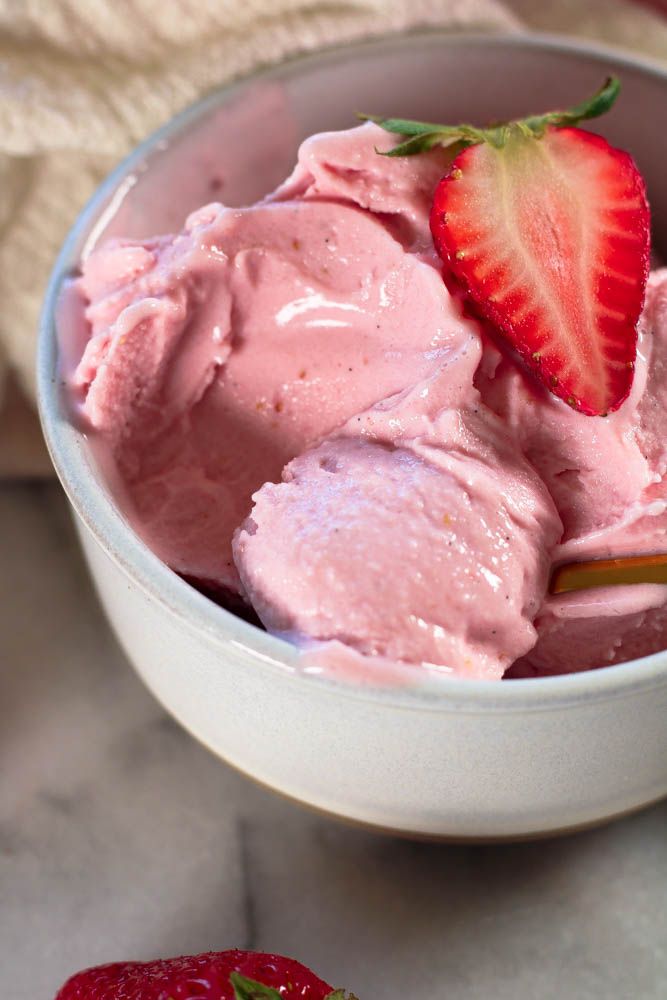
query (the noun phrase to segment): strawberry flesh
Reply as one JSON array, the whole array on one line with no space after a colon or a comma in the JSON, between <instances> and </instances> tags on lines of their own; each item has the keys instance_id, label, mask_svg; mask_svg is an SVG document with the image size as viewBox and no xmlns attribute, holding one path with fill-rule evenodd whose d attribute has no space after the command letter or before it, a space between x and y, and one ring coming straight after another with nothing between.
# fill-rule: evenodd
<instances>
[{"instance_id":1,"label":"strawberry flesh","mask_svg":"<svg viewBox=\"0 0 667 1000\"><path fill-rule=\"evenodd\" d=\"M200 1000L234 1000L235 993L229 977L233 971L276 990L280 997L288 997L292 1000L323 1000L332 994L332 988L301 964L293 960L275 955L232 950L156 961L115 963L79 972L66 983L57 995L56 1000L175 1000L182 998L196 998Z\"/></svg>"},{"instance_id":2,"label":"strawberry flesh","mask_svg":"<svg viewBox=\"0 0 667 1000\"><path fill-rule=\"evenodd\" d=\"M539 139L514 126L502 147L485 142L466 147L455 159L436 191L431 216L431 228L437 252L484 317L488 318L552 392L586 415L602 415L619 407L631 389L637 342L636 326L642 307L650 253L649 212L643 180L629 154L612 147L601 137L575 127L547 127Z\"/></svg>"}]
</instances>

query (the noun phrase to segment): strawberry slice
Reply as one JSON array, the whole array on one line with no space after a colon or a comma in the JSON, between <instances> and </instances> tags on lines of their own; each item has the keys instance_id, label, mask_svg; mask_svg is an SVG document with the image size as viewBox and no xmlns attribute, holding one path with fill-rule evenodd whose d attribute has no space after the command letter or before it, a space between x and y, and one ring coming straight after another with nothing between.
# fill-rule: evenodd
<instances>
[{"instance_id":1,"label":"strawberry slice","mask_svg":"<svg viewBox=\"0 0 667 1000\"><path fill-rule=\"evenodd\" d=\"M380 120L379 125L410 138L390 151L392 155L408 155L439 145L452 146L456 155L436 191L431 214L431 229L437 252L483 316L489 319L551 392L585 415L603 415L618 408L631 391L637 344L636 326L642 307L650 253L650 217L643 180L630 155L611 146L605 139L576 127L577 122L608 110L618 94L619 84L613 77L588 101L570 111L549 113L485 129Z\"/></svg>"},{"instance_id":2,"label":"strawberry slice","mask_svg":"<svg viewBox=\"0 0 667 1000\"><path fill-rule=\"evenodd\" d=\"M436 249L485 316L492 321L550 390L582 413L599 416L617 408L629 394L632 383L637 340L636 325L642 308L649 256L649 214L642 179L631 157L596 135L577 128L548 128L539 140L513 130L501 149L486 143L468 147L455 158L450 172L437 187L431 215L431 227Z\"/></svg>"}]
</instances>

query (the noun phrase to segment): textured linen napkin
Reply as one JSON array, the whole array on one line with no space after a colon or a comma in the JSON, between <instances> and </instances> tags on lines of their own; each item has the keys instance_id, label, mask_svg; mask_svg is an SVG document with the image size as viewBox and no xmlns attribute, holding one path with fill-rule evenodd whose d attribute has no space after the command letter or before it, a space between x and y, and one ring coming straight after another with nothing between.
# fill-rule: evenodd
<instances>
[{"instance_id":1,"label":"textured linen napkin","mask_svg":"<svg viewBox=\"0 0 667 1000\"><path fill-rule=\"evenodd\" d=\"M667 23L655 9L625 0L557 0L537 3L527 0L242 0L0 0L0 359L0 477L45 474L49 468L31 407L34 397L34 351L40 303L53 258L76 213L103 176L140 139L201 94L253 68L334 43L425 26L510 31L525 28L576 34L624 46L667 61Z\"/></svg>"}]
</instances>

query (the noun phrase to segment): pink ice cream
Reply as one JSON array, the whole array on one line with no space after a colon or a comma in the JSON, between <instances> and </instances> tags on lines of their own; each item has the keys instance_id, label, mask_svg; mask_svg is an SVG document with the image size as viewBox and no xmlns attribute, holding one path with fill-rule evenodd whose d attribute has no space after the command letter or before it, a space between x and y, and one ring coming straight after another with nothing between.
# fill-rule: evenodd
<instances>
[{"instance_id":1,"label":"pink ice cream","mask_svg":"<svg viewBox=\"0 0 667 1000\"><path fill-rule=\"evenodd\" d=\"M336 166L330 166L331 191L323 178L309 189L309 173L300 165L297 201L282 190L278 198L247 209L232 210L214 203L191 215L180 235L141 243L115 242L94 252L83 265L80 289L86 300L91 337L73 381L83 399L83 413L111 449L132 504L131 517L155 552L178 572L225 588L238 589L238 576L231 557L231 535L249 510L251 494L266 481L279 479L284 464L353 415L433 372L464 329L458 306L444 293L438 272L420 254L406 252L379 217L345 201ZM408 201L402 216L397 199L391 223L413 235L443 164L440 153L425 160L417 183L414 168L403 160L387 161L398 191L409 186L416 208ZM372 148L384 134L368 126L353 158L360 177L380 159ZM336 134L330 142L334 154L341 140Z\"/></svg>"},{"instance_id":2,"label":"pink ice cream","mask_svg":"<svg viewBox=\"0 0 667 1000\"><path fill-rule=\"evenodd\" d=\"M552 406L544 399L538 410L530 411L528 386L507 385L503 405L502 377L490 393L502 413L512 395L515 418L523 428L523 445L548 485L563 515L566 531L562 544L553 555L557 562L667 552L667 268L651 274L640 329L639 354L631 397L618 412L603 420L572 421L565 407L560 423L551 416ZM533 650L513 667L512 676L529 676L582 670L623 661L662 650L667 646L667 587L655 585L600 588L546 599L536 621L540 639ZM570 490L561 492L563 481L569 481Z\"/></svg>"},{"instance_id":3,"label":"pink ice cream","mask_svg":"<svg viewBox=\"0 0 667 1000\"><path fill-rule=\"evenodd\" d=\"M256 495L253 513L235 538L234 555L253 605L269 630L293 639L338 640L360 653L407 663L437 665L464 676L497 679L518 655L532 648L537 637L532 624L547 584L550 551L560 535L560 521L546 489L499 425L491 428L479 411L442 410L417 438L392 440L390 425L388 438L342 434L301 455L286 467L281 485L266 484Z\"/></svg>"},{"instance_id":4,"label":"pink ice cream","mask_svg":"<svg viewBox=\"0 0 667 1000\"><path fill-rule=\"evenodd\" d=\"M202 586L238 595L255 609L266 627L308 649L314 644L348 649L371 669L372 659L431 665L465 676L499 678L514 661L517 675L587 668L667 646L667 588L623 588L557 600L546 596L550 569L557 560L664 549L667 452L662 428L667 410L667 272L655 273L650 282L633 394L618 412L605 419L581 416L548 394L495 346L494 335L469 318L443 282L428 230L429 203L447 157L442 151L407 159L377 156L393 139L373 125L312 137L302 145L293 175L257 206L234 210L214 203L191 215L182 234L148 241L117 241L95 250L83 264L79 285L91 334L71 384L83 417L111 458L123 484L124 511L148 544L173 569Z\"/></svg>"}]
</instances>

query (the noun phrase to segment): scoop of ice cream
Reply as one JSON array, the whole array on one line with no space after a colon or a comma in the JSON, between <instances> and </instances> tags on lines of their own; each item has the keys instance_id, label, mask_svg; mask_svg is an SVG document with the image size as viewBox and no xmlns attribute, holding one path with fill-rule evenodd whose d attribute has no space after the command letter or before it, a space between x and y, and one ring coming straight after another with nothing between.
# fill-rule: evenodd
<instances>
[{"instance_id":1,"label":"scoop of ice cream","mask_svg":"<svg viewBox=\"0 0 667 1000\"><path fill-rule=\"evenodd\" d=\"M637 439L636 397L626 402L621 409L605 418L583 416L550 394L512 359L503 355L492 343L487 343L482 364L475 381L486 404L499 415L545 481L562 517L566 539L602 528L620 518L653 480L653 474Z\"/></svg>"},{"instance_id":2,"label":"scoop of ice cream","mask_svg":"<svg viewBox=\"0 0 667 1000\"><path fill-rule=\"evenodd\" d=\"M667 552L667 369L667 269L650 276L645 306L640 325L640 349L632 395L618 413L604 421L585 419L585 427L576 434L551 435L553 454L561 461L586 443L591 450L585 475L574 476L570 485L576 497L580 531L571 532L554 554L559 562ZM633 585L598 589L548 598L535 621L539 637L535 648L511 669L510 676L526 676L569 672L613 664L657 651L667 646L667 586ZM546 448L537 462L565 518L567 494L561 495L543 471L550 457ZM543 436L550 430L548 420L539 432ZM572 417L566 417L566 425L573 425Z\"/></svg>"},{"instance_id":3,"label":"scoop of ice cream","mask_svg":"<svg viewBox=\"0 0 667 1000\"><path fill-rule=\"evenodd\" d=\"M550 394L513 359L504 355L489 339L486 343L483 362L474 378L485 403L499 415L543 478L555 500L565 527L564 540L574 539L613 525L627 518L628 513L662 477L667 469L667 439L664 428L667 411L667 269L652 274L648 284L646 302L639 329L639 347L632 393L619 410L603 418L585 418Z\"/></svg>"},{"instance_id":4,"label":"scoop of ice cream","mask_svg":"<svg viewBox=\"0 0 667 1000\"><path fill-rule=\"evenodd\" d=\"M545 487L491 416L478 410L444 410L421 438L389 442L379 437L334 437L289 463L280 485L266 484L255 496L252 514L235 538L234 555L247 593L266 627L297 642L337 640L366 655L414 664L425 663L469 677L499 678L510 663L535 643L533 620L545 593L552 549L563 530Z\"/></svg>"},{"instance_id":5,"label":"scoop of ice cream","mask_svg":"<svg viewBox=\"0 0 667 1000\"><path fill-rule=\"evenodd\" d=\"M302 198L319 198L334 199L354 204L377 215L403 244L414 251L421 251L436 259L429 227L429 217L434 191L446 170L452 155L441 148L413 157L389 157L377 155L391 149L400 140L374 124L368 123L356 129L317 134L305 140L299 150L297 165L291 176L270 196L271 200Z\"/></svg>"},{"instance_id":6,"label":"scoop of ice cream","mask_svg":"<svg viewBox=\"0 0 667 1000\"><path fill-rule=\"evenodd\" d=\"M663 650L667 639L667 587L654 585L619 588L603 588L551 598L545 605L535 623L539 633L539 642L530 653L513 664L506 676L512 678L543 676L582 671L615 664Z\"/></svg>"},{"instance_id":7,"label":"scoop of ice cream","mask_svg":"<svg viewBox=\"0 0 667 1000\"><path fill-rule=\"evenodd\" d=\"M311 194L302 200L275 201L236 211L212 204L191 216L182 234L141 243L117 242L96 251L85 261L79 287L86 300L91 336L74 378L84 416L113 455L132 507L128 513L147 542L173 569L211 584L239 588L230 548L232 533L249 511L251 494L264 482L279 479L284 463L374 403L403 390L433 372L475 325L463 320L436 270L417 255L407 252L377 216L358 207ZM343 138L347 156L374 157L372 132L361 127ZM372 200L373 178L359 173L360 202ZM319 151L324 158L328 143L322 139ZM432 174L429 160L422 169Z\"/></svg>"},{"instance_id":8,"label":"scoop of ice cream","mask_svg":"<svg viewBox=\"0 0 667 1000\"><path fill-rule=\"evenodd\" d=\"M663 268L649 275L646 293L646 302L640 326L642 362L638 377L644 376L638 387L640 391L637 407L639 420L638 437L641 449L656 478L662 480L667 474L667 268Z\"/></svg>"},{"instance_id":9,"label":"scoop of ice cream","mask_svg":"<svg viewBox=\"0 0 667 1000\"><path fill-rule=\"evenodd\" d=\"M526 676L580 671L621 662L667 648L667 586L636 584L593 589L569 594L548 596L535 621L538 634L537 645L510 671L510 676ZM628 511L625 518L613 526L572 540L556 549L554 555L558 562L667 552L667 483L651 488L650 495Z\"/></svg>"}]
</instances>

